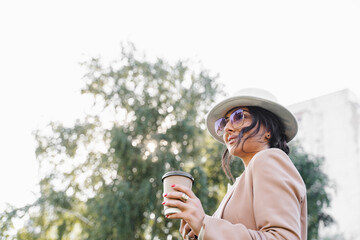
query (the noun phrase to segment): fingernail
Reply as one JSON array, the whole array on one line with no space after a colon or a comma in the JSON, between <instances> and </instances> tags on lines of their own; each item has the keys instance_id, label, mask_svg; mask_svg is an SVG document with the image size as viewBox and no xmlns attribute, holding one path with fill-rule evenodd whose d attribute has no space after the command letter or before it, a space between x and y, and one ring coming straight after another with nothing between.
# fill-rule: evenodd
<instances>
[{"instance_id":1,"label":"fingernail","mask_svg":"<svg viewBox=\"0 0 360 240\"><path fill-rule=\"evenodd\" d=\"M162 196L166 197L168 194L166 193Z\"/></svg>"},{"instance_id":2,"label":"fingernail","mask_svg":"<svg viewBox=\"0 0 360 240\"><path fill-rule=\"evenodd\" d=\"M171 187L175 187L175 184L174 184L172 185L171 186Z\"/></svg>"},{"instance_id":3,"label":"fingernail","mask_svg":"<svg viewBox=\"0 0 360 240\"><path fill-rule=\"evenodd\" d=\"M168 215L164 216L167 218L170 216Z\"/></svg>"},{"instance_id":4,"label":"fingernail","mask_svg":"<svg viewBox=\"0 0 360 240\"><path fill-rule=\"evenodd\" d=\"M165 201L161 203L163 204L163 205L167 202Z\"/></svg>"}]
</instances>

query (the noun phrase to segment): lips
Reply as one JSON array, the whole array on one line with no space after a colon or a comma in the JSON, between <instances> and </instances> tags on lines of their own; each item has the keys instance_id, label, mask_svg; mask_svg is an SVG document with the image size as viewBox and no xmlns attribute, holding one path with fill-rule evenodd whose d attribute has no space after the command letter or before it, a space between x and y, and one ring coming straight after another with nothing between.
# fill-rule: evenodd
<instances>
[{"instance_id":1,"label":"lips","mask_svg":"<svg viewBox=\"0 0 360 240\"><path fill-rule=\"evenodd\" d=\"M230 135L228 138L228 143L231 144L238 142L237 141L237 135Z\"/></svg>"}]
</instances>

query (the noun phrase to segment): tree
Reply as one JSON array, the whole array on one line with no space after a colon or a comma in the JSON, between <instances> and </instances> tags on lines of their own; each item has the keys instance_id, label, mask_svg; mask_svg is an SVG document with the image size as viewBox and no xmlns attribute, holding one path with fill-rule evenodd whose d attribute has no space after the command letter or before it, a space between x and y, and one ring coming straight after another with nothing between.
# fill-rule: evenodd
<instances>
[{"instance_id":1,"label":"tree","mask_svg":"<svg viewBox=\"0 0 360 240\"><path fill-rule=\"evenodd\" d=\"M329 178L326 173L322 170L322 166L325 159L320 156L316 156L306 153L301 146L299 142L291 143L291 150L290 157L294 163L302 177L304 181L307 188L308 210L308 239L314 240L319 239L319 227L322 225L326 227L330 225L334 222L333 218L328 214L326 213L326 209L330 206L331 202L331 198L328 192L329 189L333 187Z\"/></svg>"},{"instance_id":2,"label":"tree","mask_svg":"<svg viewBox=\"0 0 360 240\"><path fill-rule=\"evenodd\" d=\"M179 61L174 64L170 64L161 59L150 61L144 56L139 57L135 47L131 44L123 47L120 60L104 65L98 57L84 63L87 73L84 78L85 84L82 90L82 94L92 96L94 103L94 112L70 126L52 122L47 129L38 130L34 134L38 144L36 154L41 168L40 194L37 201L22 208L9 207L0 217L0 239L12 239L9 233L13 228L13 219L25 216L25 226L18 230L13 238L20 239L163 239L180 238L178 231L179 220L168 220L163 216L161 176L169 170L183 170L191 173L195 179L193 190L200 199L206 212L210 214L215 210L226 191L227 179L221 169L220 156L225 147L215 141L206 131L204 119L209 108L217 97L224 94L216 76L212 76L208 70L198 69L191 69L187 61ZM322 186L326 186L326 175L322 173L320 168L321 162L314 161L304 153L295 151L293 157L310 189L309 207L312 207L309 216L312 237L317 235L318 224L329 220L322 210L330 200L325 192L319 192ZM232 164L234 177L242 173L241 160L235 158ZM313 195L321 204L313 204Z\"/></svg>"},{"instance_id":3,"label":"tree","mask_svg":"<svg viewBox=\"0 0 360 240\"><path fill-rule=\"evenodd\" d=\"M9 209L2 219L4 224L3 235L11 226L11 217L26 211L29 218L25 226L16 234L18 239L169 239L178 229L179 221L171 221L164 218L162 202L162 175L169 170L183 170L191 173L196 179L194 190L200 198L207 199L204 203L204 208L208 211L212 211L216 208L219 196L216 189L212 190L208 188L208 180L203 161L211 154L205 153L210 137L206 135L204 117L215 98L217 93L221 92L221 86L215 81L218 76L211 76L209 71L201 69L190 69L187 61L179 61L172 65L159 58L152 62L143 57L138 57L134 45L123 46L122 58L104 67L99 58L83 63L87 71L83 93L93 96L94 108L100 111L89 115L83 120L77 120L73 126L65 126L60 123L51 123L48 129L38 130L35 134L38 145L36 153L41 169L50 169L50 172L44 172L40 185L40 196L38 201L22 209Z\"/></svg>"}]
</instances>

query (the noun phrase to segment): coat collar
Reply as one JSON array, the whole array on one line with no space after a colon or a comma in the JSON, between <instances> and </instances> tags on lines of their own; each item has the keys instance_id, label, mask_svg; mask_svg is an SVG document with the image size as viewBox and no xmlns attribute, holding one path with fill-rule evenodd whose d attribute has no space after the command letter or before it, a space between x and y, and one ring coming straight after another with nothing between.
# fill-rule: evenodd
<instances>
[{"instance_id":1,"label":"coat collar","mask_svg":"<svg viewBox=\"0 0 360 240\"><path fill-rule=\"evenodd\" d=\"M228 184L228 188L227 192L213 216L218 218L222 218L225 207L233 194L235 188L238 183L239 178L236 178L236 180L234 184L232 185Z\"/></svg>"}]
</instances>

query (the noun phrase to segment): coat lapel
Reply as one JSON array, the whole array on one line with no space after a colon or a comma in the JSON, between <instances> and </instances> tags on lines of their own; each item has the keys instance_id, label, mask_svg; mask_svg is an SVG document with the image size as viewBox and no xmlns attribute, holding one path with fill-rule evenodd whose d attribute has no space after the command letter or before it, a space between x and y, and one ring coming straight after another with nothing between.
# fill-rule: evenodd
<instances>
[{"instance_id":1,"label":"coat lapel","mask_svg":"<svg viewBox=\"0 0 360 240\"><path fill-rule=\"evenodd\" d=\"M218 218L222 218L225 207L226 206L234 191L235 187L235 186L237 183L237 181L235 181L235 182L231 187L230 183L228 186L228 190L222 201L219 206L217 210L214 214L213 216Z\"/></svg>"}]
</instances>

